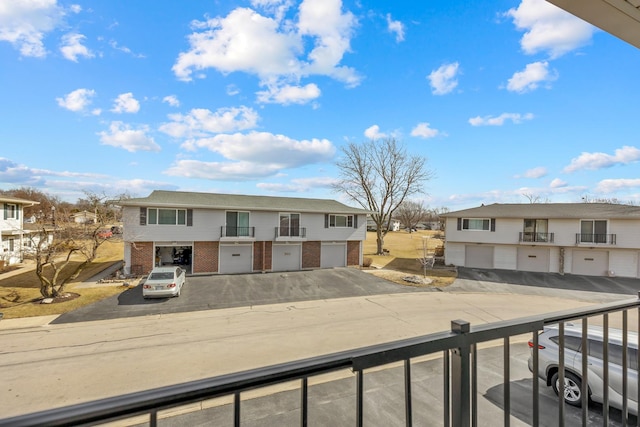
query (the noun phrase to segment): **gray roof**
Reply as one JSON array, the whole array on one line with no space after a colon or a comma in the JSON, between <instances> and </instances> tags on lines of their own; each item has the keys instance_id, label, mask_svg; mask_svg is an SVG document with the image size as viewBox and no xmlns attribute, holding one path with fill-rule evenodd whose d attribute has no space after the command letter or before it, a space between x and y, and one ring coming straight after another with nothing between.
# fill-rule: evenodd
<instances>
[{"instance_id":1,"label":"gray roof","mask_svg":"<svg viewBox=\"0 0 640 427\"><path fill-rule=\"evenodd\" d=\"M12 197L0 196L0 203L5 203L20 204L28 206L31 206L39 204L39 202L24 199L16 198Z\"/></svg>"},{"instance_id":2,"label":"gray roof","mask_svg":"<svg viewBox=\"0 0 640 427\"><path fill-rule=\"evenodd\" d=\"M155 190L148 197L123 200L117 203L122 206L199 208L274 211L330 213L353 214L369 214L368 210L348 206L334 200L263 196L207 193Z\"/></svg>"},{"instance_id":3,"label":"gray roof","mask_svg":"<svg viewBox=\"0 0 640 427\"><path fill-rule=\"evenodd\" d=\"M500 218L523 218L586 219L640 219L640 206L603 203L544 203L522 204L500 204L496 203L484 206L451 212L441 215L445 217Z\"/></svg>"}]
</instances>

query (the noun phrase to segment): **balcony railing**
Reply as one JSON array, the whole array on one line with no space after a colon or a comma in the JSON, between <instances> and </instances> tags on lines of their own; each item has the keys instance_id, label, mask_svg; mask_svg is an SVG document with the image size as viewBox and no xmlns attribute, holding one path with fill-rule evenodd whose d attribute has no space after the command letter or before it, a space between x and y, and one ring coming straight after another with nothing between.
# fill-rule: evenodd
<instances>
[{"instance_id":1,"label":"balcony railing","mask_svg":"<svg viewBox=\"0 0 640 427\"><path fill-rule=\"evenodd\" d=\"M286 237L301 238L306 238L306 227L275 227L275 237L278 238Z\"/></svg>"},{"instance_id":2,"label":"balcony railing","mask_svg":"<svg viewBox=\"0 0 640 427\"><path fill-rule=\"evenodd\" d=\"M616 245L616 234L591 234L577 233L576 236L576 244L595 244Z\"/></svg>"},{"instance_id":3,"label":"balcony railing","mask_svg":"<svg viewBox=\"0 0 640 427\"><path fill-rule=\"evenodd\" d=\"M532 232L519 232L519 242L524 242L545 243L554 243L554 233Z\"/></svg>"},{"instance_id":4,"label":"balcony railing","mask_svg":"<svg viewBox=\"0 0 640 427\"><path fill-rule=\"evenodd\" d=\"M157 426L159 411L223 396L232 397L233 426L241 426L242 393L274 385L299 380L299 401L300 426L307 426L309 419L308 401L309 379L322 374L349 369L353 372L354 390L354 405L340 405L356 412L350 416L362 427L364 419L364 384L365 370L397 362L403 365L404 386L400 402L404 420L398 420L393 424L413 425L414 406L427 404L412 397L411 360L426 355L442 355L442 418L444 426L478 426L478 365L478 345L496 340L503 341L502 402L504 425L509 425L511 413L510 358L510 339L516 335L531 334L533 370L532 376L531 415L526 424L536 427L540 425L538 333L546 325L559 324L559 383L563 385L565 376L564 355L564 326L567 321L582 321L582 346L586 347L587 338L586 333L591 318L602 319L604 334L603 360L608 361L608 336L609 314L622 313L623 349L628 345L628 312L633 310L632 316L640 314L640 298L608 303L590 307L471 327L469 323L461 320L451 321L451 331L432 334L273 366L134 393L0 420L0 426L50 426L98 424L144 415L152 427ZM640 401L640 395L629 395L629 381L623 380L622 391L622 419L626 421L628 413L628 400ZM589 417L588 397L588 381L582 381L582 426L588 425ZM630 359L627 351L622 352L622 377L627 378L628 369L640 370L639 361ZM558 425L564 425L566 402L560 397L557 402ZM605 393L602 407L603 425L609 425L609 394ZM604 362L603 388L609 390L608 364ZM581 364L582 378L587 378L587 357ZM498 425L493 419L480 425ZM391 406L395 400L384 403Z\"/></svg>"},{"instance_id":5,"label":"balcony railing","mask_svg":"<svg viewBox=\"0 0 640 427\"><path fill-rule=\"evenodd\" d=\"M255 235L255 227L241 227L225 226L221 226L221 237L246 237L253 238Z\"/></svg>"}]
</instances>

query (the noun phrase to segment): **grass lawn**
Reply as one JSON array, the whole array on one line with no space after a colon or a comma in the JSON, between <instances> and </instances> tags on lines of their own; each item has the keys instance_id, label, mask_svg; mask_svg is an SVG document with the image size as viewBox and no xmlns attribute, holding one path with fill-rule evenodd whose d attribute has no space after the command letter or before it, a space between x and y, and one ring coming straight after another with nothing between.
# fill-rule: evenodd
<instances>
[{"instance_id":1,"label":"grass lawn","mask_svg":"<svg viewBox=\"0 0 640 427\"><path fill-rule=\"evenodd\" d=\"M124 291L126 288L119 286L107 286L95 288L78 288L77 286L82 282L89 279L110 266L115 262L122 260L123 254L123 241L108 241L99 247L98 255L94 262L86 268L75 281L65 285L65 292L78 294L79 296L64 302L49 304L40 304L36 302L42 297L39 291L40 283L33 269L24 267L25 272L12 275L6 275L0 274L0 309L4 319L59 314L65 313Z\"/></svg>"},{"instance_id":2,"label":"grass lawn","mask_svg":"<svg viewBox=\"0 0 640 427\"><path fill-rule=\"evenodd\" d=\"M419 260L423 255L423 241L426 241L429 254L433 254L436 248L443 246L443 241L434 236L443 234L442 232L426 230L421 230L412 233L405 231L389 232L384 238L384 248L389 251L387 255L375 255L377 249L375 232L367 232L367 238L364 244L364 258L372 258L372 266L378 269L370 272L376 275L400 284L416 286L401 279L408 275L422 276L424 272L423 267ZM438 267L426 270L426 277L432 280L431 286L445 286L450 284L456 279L456 272L455 268Z\"/></svg>"}]
</instances>

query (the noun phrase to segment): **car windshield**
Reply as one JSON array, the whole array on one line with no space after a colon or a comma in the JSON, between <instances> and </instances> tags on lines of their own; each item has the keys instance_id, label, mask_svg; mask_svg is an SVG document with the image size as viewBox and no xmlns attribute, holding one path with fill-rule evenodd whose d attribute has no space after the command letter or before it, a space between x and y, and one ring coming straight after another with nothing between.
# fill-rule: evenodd
<instances>
[{"instance_id":1,"label":"car windshield","mask_svg":"<svg viewBox=\"0 0 640 427\"><path fill-rule=\"evenodd\" d=\"M152 273L149 278L149 280L172 280L174 276L173 277L173 272L155 272L157 273Z\"/></svg>"}]
</instances>

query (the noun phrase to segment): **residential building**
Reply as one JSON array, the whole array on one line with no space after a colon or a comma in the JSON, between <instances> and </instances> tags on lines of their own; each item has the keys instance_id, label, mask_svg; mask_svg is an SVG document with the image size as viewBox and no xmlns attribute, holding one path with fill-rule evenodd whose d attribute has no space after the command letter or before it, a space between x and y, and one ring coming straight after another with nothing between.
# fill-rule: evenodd
<instances>
[{"instance_id":1,"label":"residential building","mask_svg":"<svg viewBox=\"0 0 640 427\"><path fill-rule=\"evenodd\" d=\"M25 235L27 233L24 229L24 208L38 204L38 202L31 201L23 199L8 197L0 197L0 202L3 207L3 212L0 218L0 233L1 237L0 258L0 262L4 265L9 265L22 262L26 242Z\"/></svg>"},{"instance_id":2,"label":"residential building","mask_svg":"<svg viewBox=\"0 0 640 427\"><path fill-rule=\"evenodd\" d=\"M443 214L446 219L445 263L466 267L577 274L579 275L640 277L640 207L635 206L600 203L560 203L556 204L494 204Z\"/></svg>"},{"instance_id":3,"label":"residential building","mask_svg":"<svg viewBox=\"0 0 640 427\"><path fill-rule=\"evenodd\" d=\"M84 224L95 224L97 221L97 215L94 213L83 210L83 211L75 213L71 215L72 218L75 223Z\"/></svg>"},{"instance_id":4,"label":"residential building","mask_svg":"<svg viewBox=\"0 0 640 427\"><path fill-rule=\"evenodd\" d=\"M192 274L209 273L243 273L277 271L290 271L362 264L363 241L366 237L366 210L350 207L333 200L240 195L165 191L158 190L143 198L128 199L119 203L123 208L123 228L125 271L136 274L149 272L154 265L177 264L184 265Z\"/></svg>"}]
</instances>

